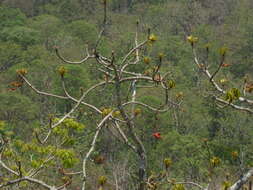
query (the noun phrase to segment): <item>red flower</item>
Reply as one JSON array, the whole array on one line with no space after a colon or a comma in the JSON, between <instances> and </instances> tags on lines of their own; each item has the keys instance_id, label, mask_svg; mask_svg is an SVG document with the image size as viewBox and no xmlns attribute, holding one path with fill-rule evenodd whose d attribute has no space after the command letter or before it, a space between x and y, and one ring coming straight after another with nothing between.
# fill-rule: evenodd
<instances>
[{"instance_id":1,"label":"red flower","mask_svg":"<svg viewBox=\"0 0 253 190\"><path fill-rule=\"evenodd\" d=\"M153 137L157 139L160 139L161 138L161 134L158 132L156 132L152 134Z\"/></svg>"}]
</instances>

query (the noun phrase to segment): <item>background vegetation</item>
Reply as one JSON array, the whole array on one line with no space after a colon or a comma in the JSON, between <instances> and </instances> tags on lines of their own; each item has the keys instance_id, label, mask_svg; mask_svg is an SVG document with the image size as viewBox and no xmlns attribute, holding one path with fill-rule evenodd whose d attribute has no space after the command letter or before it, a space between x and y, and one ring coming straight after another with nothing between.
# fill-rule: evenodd
<instances>
[{"instance_id":1,"label":"background vegetation","mask_svg":"<svg viewBox=\"0 0 253 190\"><path fill-rule=\"evenodd\" d=\"M202 78L202 73L194 66L191 47L186 41L187 36L193 34L199 38L197 47L203 58L205 54L205 45L210 44L210 70L215 69L219 62L219 49L225 46L229 49L225 62L231 66L223 69L217 78L228 80L223 84L225 88L237 87L242 90L245 76L253 77L253 7L252 0L138 0L110 0L108 4L108 26L99 49L104 54L110 56L113 49L116 56L122 56L134 43L135 27L137 19L140 24L140 32L145 34L149 27L159 40L152 46L146 49L146 55L151 58L151 65L157 63L157 55L162 51L165 60L164 67L171 72L172 77L177 83L172 95L182 98L181 109L172 109L162 114L155 114L143 109L141 115L136 121L142 128L139 132L148 152L148 175L162 170L164 158L171 158L172 164L170 171L173 178L184 181L195 181L206 184L210 175L210 159L216 157L220 159L219 167L215 168L213 178L216 185L225 180L225 174L233 180L245 171L248 167L252 166L253 157L252 146L253 148L252 114L237 111L228 106L221 108L210 97L210 84ZM0 10L0 120L5 122L5 127L0 128L0 133L7 133L13 141L29 144L28 150L32 150L32 141L31 132L48 122L50 115L60 116L72 109L73 103L37 95L26 86L17 87L13 83L16 79L16 70L22 68L28 68L28 78L39 89L58 94L62 93L60 77L56 70L63 64L55 55L53 47L58 46L62 54L66 57L77 60L83 57L87 43L90 50L95 46L97 36L102 25L103 15L103 8L99 0L1 0ZM93 161L98 156L105 158L102 164L98 164L94 161L89 167L89 189L97 189L97 178L102 175L107 176L109 182L106 188L114 189L113 185L116 177L122 189L131 189L136 179L136 159L126 147L118 142L109 130L105 129L92 156ZM66 85L73 96L80 96L80 88L84 88L103 80L103 76L98 73L93 63L82 65L67 65ZM65 145L71 155L72 149L85 152L88 148L94 131L92 125L94 114L91 110L80 108L75 115L78 121L78 126L82 132L70 133L70 145ZM107 92L101 92L88 97L89 102L99 102L101 107L108 107L112 104L113 96L108 88ZM137 95L140 100L154 104L159 103L159 91L142 90ZM74 161L70 163L61 159L61 153L59 153L59 162L51 166L56 168L60 167L78 170L80 163ZM50 180L55 181L60 174L57 169L53 172L44 171L43 176L53 176ZM142 72L146 71L150 66L144 64L137 69ZM157 140L152 135L159 131L162 138ZM74 180L69 188L77 189L78 185ZM22 185L18 188L27 189L26 184ZM19 148L25 145L16 144ZM236 151L238 156L232 157ZM81 139L77 144L75 139Z\"/></svg>"}]
</instances>

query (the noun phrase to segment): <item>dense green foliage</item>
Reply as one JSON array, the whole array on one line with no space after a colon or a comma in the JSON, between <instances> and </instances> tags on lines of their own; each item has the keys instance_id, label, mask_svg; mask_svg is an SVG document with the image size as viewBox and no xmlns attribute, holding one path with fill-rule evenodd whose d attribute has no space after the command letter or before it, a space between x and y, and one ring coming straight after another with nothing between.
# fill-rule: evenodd
<instances>
[{"instance_id":1,"label":"dense green foliage","mask_svg":"<svg viewBox=\"0 0 253 190\"><path fill-rule=\"evenodd\" d=\"M197 47L201 54L201 58L205 59L205 50L206 44L210 44L210 70L214 71L218 67L220 56L219 51L221 47L228 47L226 62L230 67L224 68L217 76L218 80L226 79L225 89L242 88L245 74L253 78L253 5L251 0L236 1L232 0L204 0L200 1L190 0L142 0L138 1L124 0L110 0L108 10L108 26L99 48L100 52L109 55L113 49L116 56L122 56L127 50L133 46L134 40L135 23L138 19L140 23L140 38L144 39L148 27L158 38L156 43L145 48L146 57L150 58L150 63L134 68L144 72L149 70L158 63L158 54L162 52L165 60L164 67L171 72L171 78L175 84L172 94L183 100L181 109L172 109L162 114L155 114L142 108L141 113L137 120L139 128L137 130L146 147L148 155L148 174L159 173L163 168L163 159L168 158L172 159L171 173L174 178L207 183L210 172L218 172L214 176L218 183L226 178L217 179L227 173L231 173L231 180L238 176L238 168L246 168L253 164L253 138L252 127L253 119L252 115L234 110L228 106L220 108L208 95L211 88L209 83L201 78L201 74L193 63L191 47L186 41L186 37L191 34L198 36L199 40ZM64 56L70 59L78 60L82 58L85 53L86 44L90 50L94 46L102 24L103 12L100 0L49 0L45 1L5 0L0 5L0 120L5 122L5 126L0 125L0 134L5 133L14 141L16 152L6 152L6 156L23 155L22 159L26 164L26 168L35 167L49 151L54 152L58 162L49 165L55 168L62 167L76 171L82 166L78 160L88 149L94 130L94 120L100 117L87 108L79 108L75 116L76 120L67 120L60 129L54 131L55 139L64 139L64 149L53 150L51 146L37 147L33 141L31 134L42 131L52 115L56 118L61 116L72 108L73 102L40 96L26 86L15 87L14 82L19 80L15 73L17 69L26 68L28 72L27 77L40 90L57 94L63 93L58 70L63 63L54 55L53 46L58 46ZM123 145L117 142L109 130L105 128L91 159L102 155L105 159L105 163L101 165L93 163L88 167L91 172L89 188L95 190L98 176L106 176L111 181L115 180L113 175L123 175L123 169L130 173L130 178L126 173L120 185L126 189L131 189L131 183L135 181L136 169L135 161L136 157ZM90 62L83 65L66 65L66 86L73 97L79 97L83 88L87 88L92 84L103 80L103 76L97 71L94 63ZM111 88L91 94L87 98L90 103L95 102L99 104L101 108L109 108L114 100L111 94ZM138 92L137 98L154 105L160 105L159 91L150 91L146 89ZM162 138L158 140L153 138L152 133L160 131ZM52 176L61 174L44 171L43 175ZM29 159L29 151L33 151L33 159ZM78 186L74 181L71 185L73 189ZM238 152L238 157L232 156L234 152ZM22 184L20 188L26 189L26 184ZM215 162L215 158L220 158L220 163ZM212 164L219 164L219 167L212 167ZM108 185L108 189L115 187Z\"/></svg>"}]
</instances>

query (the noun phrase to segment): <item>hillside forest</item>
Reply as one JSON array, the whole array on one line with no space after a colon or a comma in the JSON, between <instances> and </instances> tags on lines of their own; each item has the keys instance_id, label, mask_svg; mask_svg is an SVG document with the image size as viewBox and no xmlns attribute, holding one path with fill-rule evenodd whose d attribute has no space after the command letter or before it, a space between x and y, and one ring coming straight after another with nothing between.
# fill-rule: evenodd
<instances>
[{"instance_id":1,"label":"hillside forest","mask_svg":"<svg viewBox=\"0 0 253 190\"><path fill-rule=\"evenodd\" d=\"M251 190L253 171L253 10L253 0L66 0L0 0L0 189L7 190L190 190Z\"/></svg>"}]
</instances>

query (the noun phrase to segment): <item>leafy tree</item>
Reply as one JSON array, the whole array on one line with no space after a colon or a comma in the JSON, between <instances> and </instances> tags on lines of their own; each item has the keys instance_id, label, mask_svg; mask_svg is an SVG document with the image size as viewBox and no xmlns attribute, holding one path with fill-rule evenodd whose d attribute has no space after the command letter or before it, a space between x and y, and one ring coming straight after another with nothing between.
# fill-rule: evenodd
<instances>
[{"instance_id":1,"label":"leafy tree","mask_svg":"<svg viewBox=\"0 0 253 190\"><path fill-rule=\"evenodd\" d=\"M0 34L1 38L2 41L6 41L15 42L25 48L26 48L31 45L34 45L40 42L39 35L38 31L32 29L27 27L21 26L15 26L17 27L9 28L4 28L1 32Z\"/></svg>"},{"instance_id":2,"label":"leafy tree","mask_svg":"<svg viewBox=\"0 0 253 190\"><path fill-rule=\"evenodd\" d=\"M22 26L25 24L25 20L26 18L25 14L24 14L18 9L14 9L2 6L0 8L0 24L1 28L5 27Z\"/></svg>"},{"instance_id":3,"label":"leafy tree","mask_svg":"<svg viewBox=\"0 0 253 190\"><path fill-rule=\"evenodd\" d=\"M59 34L62 28L62 24L61 20L54 16L50 15L40 15L36 17L35 17L29 22L31 27L32 28L39 32L39 35L43 41L43 44L44 42L46 48L50 50L55 45Z\"/></svg>"},{"instance_id":4,"label":"leafy tree","mask_svg":"<svg viewBox=\"0 0 253 190\"><path fill-rule=\"evenodd\" d=\"M78 37L81 41L81 43L86 44L91 44L91 42L95 43L94 42L97 36L98 31L97 30L96 26L95 26L92 24L86 22L82 20L78 20L71 23L67 26L67 31L70 31L72 36Z\"/></svg>"},{"instance_id":5,"label":"leafy tree","mask_svg":"<svg viewBox=\"0 0 253 190\"><path fill-rule=\"evenodd\" d=\"M12 43L6 42L7 43L2 43L0 47L1 56L0 64L1 62L1 71L5 71L6 70L12 66L22 61L22 50L21 46Z\"/></svg>"}]
</instances>

